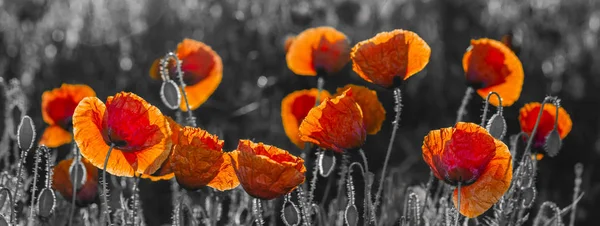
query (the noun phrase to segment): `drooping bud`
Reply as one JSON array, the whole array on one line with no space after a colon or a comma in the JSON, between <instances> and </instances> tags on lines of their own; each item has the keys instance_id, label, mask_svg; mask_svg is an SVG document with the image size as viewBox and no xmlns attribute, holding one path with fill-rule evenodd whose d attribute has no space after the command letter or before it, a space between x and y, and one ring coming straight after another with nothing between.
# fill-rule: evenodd
<instances>
[{"instance_id":1,"label":"drooping bud","mask_svg":"<svg viewBox=\"0 0 600 226\"><path fill-rule=\"evenodd\" d=\"M550 157L555 157L559 152L562 145L562 141L560 137L560 135L557 129L553 129L548 135L546 138L546 140L544 148Z\"/></svg>"},{"instance_id":2,"label":"drooping bud","mask_svg":"<svg viewBox=\"0 0 600 226\"><path fill-rule=\"evenodd\" d=\"M177 85L174 81L169 79L170 80L163 81L161 86L160 93L161 99L166 106L171 109L174 110L179 108L181 101L181 93L180 95L179 89Z\"/></svg>"},{"instance_id":3,"label":"drooping bud","mask_svg":"<svg viewBox=\"0 0 600 226\"><path fill-rule=\"evenodd\" d=\"M71 182L74 184L76 189L78 190L86 183L87 175L86 169L82 162L77 160L73 160L70 167L69 168L69 173Z\"/></svg>"},{"instance_id":4,"label":"drooping bud","mask_svg":"<svg viewBox=\"0 0 600 226\"><path fill-rule=\"evenodd\" d=\"M486 128L490 134L494 137L499 140L502 140L506 133L506 123L504 118L501 114L497 113L496 113L489 120Z\"/></svg>"},{"instance_id":5,"label":"drooping bud","mask_svg":"<svg viewBox=\"0 0 600 226\"><path fill-rule=\"evenodd\" d=\"M344 216L345 221L347 225L351 226L355 226L358 225L359 216L358 213L357 209L355 205L348 205L345 211Z\"/></svg>"},{"instance_id":6,"label":"drooping bud","mask_svg":"<svg viewBox=\"0 0 600 226\"><path fill-rule=\"evenodd\" d=\"M49 217L54 211L56 202L54 191L52 189L44 188L40 193L38 197L38 215L45 218Z\"/></svg>"},{"instance_id":7,"label":"drooping bud","mask_svg":"<svg viewBox=\"0 0 600 226\"><path fill-rule=\"evenodd\" d=\"M533 205L535 198L537 192L536 191L534 187L532 186L533 187L528 187L523 189L522 192L523 195L522 206L523 209L527 209L531 207Z\"/></svg>"},{"instance_id":8,"label":"drooping bud","mask_svg":"<svg viewBox=\"0 0 600 226\"><path fill-rule=\"evenodd\" d=\"M321 151L321 152L318 157L319 169L319 173L324 177L328 177L334 169L336 164L336 159L332 152L325 151Z\"/></svg>"},{"instance_id":9,"label":"drooping bud","mask_svg":"<svg viewBox=\"0 0 600 226\"><path fill-rule=\"evenodd\" d=\"M286 226L295 226L299 225L300 221L300 212L298 208L294 203L289 200L289 195L286 195L284 203L284 206L282 210L281 217L283 221Z\"/></svg>"}]
</instances>

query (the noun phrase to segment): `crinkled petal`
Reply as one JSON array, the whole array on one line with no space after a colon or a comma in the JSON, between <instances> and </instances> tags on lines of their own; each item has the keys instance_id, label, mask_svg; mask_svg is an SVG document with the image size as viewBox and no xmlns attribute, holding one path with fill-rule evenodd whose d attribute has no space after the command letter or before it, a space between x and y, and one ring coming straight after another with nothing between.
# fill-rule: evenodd
<instances>
[{"instance_id":1,"label":"crinkled petal","mask_svg":"<svg viewBox=\"0 0 600 226\"><path fill-rule=\"evenodd\" d=\"M349 41L344 34L331 27L319 27L308 29L297 35L291 44L286 55L286 61L289 69L293 71L296 75L313 76L317 75L317 69L321 68L328 73L334 73L338 71L350 60L349 55L350 50Z\"/></svg>"},{"instance_id":2,"label":"crinkled petal","mask_svg":"<svg viewBox=\"0 0 600 226\"><path fill-rule=\"evenodd\" d=\"M284 130L289 139L297 146L302 149L305 143L300 139L299 130L300 123L301 123L311 109L315 106L316 98L319 92L317 88L307 90L299 90L289 94L282 100L281 107L281 114ZM325 90L322 90L319 99L319 103L331 96L329 92Z\"/></svg>"},{"instance_id":3,"label":"crinkled petal","mask_svg":"<svg viewBox=\"0 0 600 226\"><path fill-rule=\"evenodd\" d=\"M57 125L53 125L46 128L43 133L40 140L39 145L44 145L50 148L55 148L71 142L73 138L72 139L72 134L68 131Z\"/></svg>"},{"instance_id":4,"label":"crinkled petal","mask_svg":"<svg viewBox=\"0 0 600 226\"><path fill-rule=\"evenodd\" d=\"M364 124L366 128L367 134L373 135L379 132L384 121L386 116L386 112L383 106L379 100L376 92L367 88L367 87L349 84L342 88L338 88L337 92L334 96L340 95L349 88L351 88L353 93L352 97L361 108L363 115Z\"/></svg>"}]
</instances>

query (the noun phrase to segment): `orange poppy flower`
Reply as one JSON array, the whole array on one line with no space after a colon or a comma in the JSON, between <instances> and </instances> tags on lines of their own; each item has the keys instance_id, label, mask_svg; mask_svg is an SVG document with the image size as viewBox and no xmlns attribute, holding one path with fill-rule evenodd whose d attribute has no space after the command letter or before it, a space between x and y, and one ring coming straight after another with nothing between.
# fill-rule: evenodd
<instances>
[{"instance_id":1,"label":"orange poppy flower","mask_svg":"<svg viewBox=\"0 0 600 226\"><path fill-rule=\"evenodd\" d=\"M337 89L337 93L333 96L338 96L342 94L346 89L352 89L352 97L356 102L360 106L363 113L363 119L367 134L373 135L377 133L381 128L381 126L385 118L386 111L381 103L378 99L376 91L371 90L366 87L357 85L350 84L343 87Z\"/></svg>"},{"instance_id":2,"label":"orange poppy flower","mask_svg":"<svg viewBox=\"0 0 600 226\"><path fill-rule=\"evenodd\" d=\"M546 138L550 133L553 130L556 117L556 106L552 104L545 104L535 137L534 138L533 146L537 148L543 147L546 141ZM530 136L535 126L536 121L542 104L538 102L533 102L527 104L520 109L519 119L521 130L529 136ZM563 107L558 108L558 122L557 129L561 139L563 139L568 135L572 128L572 122L570 116Z\"/></svg>"},{"instance_id":3,"label":"orange poppy flower","mask_svg":"<svg viewBox=\"0 0 600 226\"><path fill-rule=\"evenodd\" d=\"M352 48L351 57L353 64L353 69L360 77L369 82L385 87L399 86L399 81L405 80L423 69L428 64L431 52L430 46L414 32L397 29L390 32L382 32L370 39L358 43Z\"/></svg>"},{"instance_id":4,"label":"orange poppy flower","mask_svg":"<svg viewBox=\"0 0 600 226\"><path fill-rule=\"evenodd\" d=\"M114 146L106 167L106 171L117 176L134 176L134 173L143 174L151 174L158 170L168 156L172 145L170 125L158 108L149 104L140 97L132 93L122 92L108 98L105 106L97 97L85 97L77 107L73 116L74 136L77 144L81 150L81 154L97 167L102 168L110 145Z\"/></svg>"},{"instance_id":5,"label":"orange poppy flower","mask_svg":"<svg viewBox=\"0 0 600 226\"><path fill-rule=\"evenodd\" d=\"M178 44L176 52L177 56L181 61L181 68L183 75L183 80L186 85L185 89L191 110L195 110L207 100L218 87L222 79L222 75L223 67L221 58L211 47L201 42L191 39L185 39ZM155 79L160 79L160 59L156 59L150 69L150 76ZM169 73L172 77L176 75L176 67L174 63L169 63ZM182 96L180 108L183 111L188 111Z\"/></svg>"},{"instance_id":6,"label":"orange poppy flower","mask_svg":"<svg viewBox=\"0 0 600 226\"><path fill-rule=\"evenodd\" d=\"M82 158L82 162L85 167L85 172L79 171L78 175L86 174L86 175L83 181L83 185L77 190L76 197L76 205L84 206L95 201L97 195L98 183L98 169L88 162L86 159ZM53 169L52 180L52 188L57 191L67 200L71 200L73 193L73 185L71 179L71 167L73 163L73 158L60 161Z\"/></svg>"},{"instance_id":7,"label":"orange poppy flower","mask_svg":"<svg viewBox=\"0 0 600 226\"><path fill-rule=\"evenodd\" d=\"M351 89L348 89L338 96L332 99L327 98L316 107L312 108L300 125L299 129L300 133L300 140L313 143L323 148L335 151L340 153L347 149L355 148L360 146L365 142L366 136L366 131L363 119L363 114L359 105L354 101Z\"/></svg>"},{"instance_id":8,"label":"orange poppy flower","mask_svg":"<svg viewBox=\"0 0 600 226\"><path fill-rule=\"evenodd\" d=\"M233 170L229 156L222 151L223 141L218 139L218 137L207 132L199 128L185 127L179 131L178 141L175 146L171 166L175 175L177 182L183 187L190 190L197 190L204 186L208 186L222 191L232 189L238 186L239 182Z\"/></svg>"},{"instance_id":9,"label":"orange poppy flower","mask_svg":"<svg viewBox=\"0 0 600 226\"><path fill-rule=\"evenodd\" d=\"M72 116L77 105L83 98L97 96L93 89L86 85L82 85L62 84L60 88L56 88L50 91L45 91L42 95L42 119L49 125L45 130L38 144L53 148L72 142L72 135L69 131L72 125Z\"/></svg>"},{"instance_id":10,"label":"orange poppy flower","mask_svg":"<svg viewBox=\"0 0 600 226\"><path fill-rule=\"evenodd\" d=\"M266 145L262 143L255 143L249 140L240 140L237 149L229 154L236 174L245 191L251 196L267 200L273 199L291 192L299 185L304 182L306 170L303 159L292 155L286 151L270 145Z\"/></svg>"},{"instance_id":11,"label":"orange poppy flower","mask_svg":"<svg viewBox=\"0 0 600 226\"><path fill-rule=\"evenodd\" d=\"M298 75L311 76L317 76L317 71L322 70L329 74L334 73L340 70L348 63L350 50L349 41L344 34L331 27L318 27L308 29L297 35L291 44L287 52L286 57L288 68Z\"/></svg>"},{"instance_id":12,"label":"orange poppy flower","mask_svg":"<svg viewBox=\"0 0 600 226\"><path fill-rule=\"evenodd\" d=\"M304 142L300 139L299 130L299 126L310 110L315 106L316 98L319 92L316 88L308 90L299 90L289 94L282 100L281 107L281 114L283 126L286 134L290 140L300 148L304 148ZM319 98L319 102L322 102L325 98L329 98L331 96L329 92L325 90L322 90Z\"/></svg>"},{"instance_id":13,"label":"orange poppy flower","mask_svg":"<svg viewBox=\"0 0 600 226\"><path fill-rule=\"evenodd\" d=\"M511 49L501 42L491 39L483 38L476 40L471 40L471 45L467 50L463 57L463 66L468 84L473 87L482 98L486 99L488 94L493 91L497 92L502 98L502 106L509 106L519 99L524 78L524 74L521 62ZM499 103L496 98L490 98L490 103L497 107Z\"/></svg>"},{"instance_id":14,"label":"orange poppy flower","mask_svg":"<svg viewBox=\"0 0 600 226\"><path fill-rule=\"evenodd\" d=\"M291 45L294 41L296 38L296 36L294 35L288 35L285 40L284 45L284 49L286 53L288 52Z\"/></svg>"},{"instance_id":15,"label":"orange poppy flower","mask_svg":"<svg viewBox=\"0 0 600 226\"><path fill-rule=\"evenodd\" d=\"M458 122L455 126L431 131L424 139L422 148L424 160L429 166L437 178L453 185L461 184L461 190L460 213L467 217L472 218L480 215L493 206L504 194L509 188L512 178L512 158L507 146L501 141L496 139L488 133L486 129L473 123ZM458 189L454 190L453 200L457 207Z\"/></svg>"}]
</instances>

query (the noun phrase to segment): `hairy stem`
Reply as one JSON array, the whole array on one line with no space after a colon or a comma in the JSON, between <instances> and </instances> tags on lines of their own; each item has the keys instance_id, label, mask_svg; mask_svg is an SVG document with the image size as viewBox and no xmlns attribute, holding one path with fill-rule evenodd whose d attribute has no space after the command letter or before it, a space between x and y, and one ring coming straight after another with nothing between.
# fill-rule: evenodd
<instances>
[{"instance_id":1,"label":"hairy stem","mask_svg":"<svg viewBox=\"0 0 600 226\"><path fill-rule=\"evenodd\" d=\"M572 210L570 214L570 217L569 226L573 226L575 225L576 213L576 204L578 196L580 192L580 188L582 181L582 175L584 168L582 163L577 163L574 168L575 174L574 194L573 195L573 205Z\"/></svg>"},{"instance_id":2,"label":"hairy stem","mask_svg":"<svg viewBox=\"0 0 600 226\"><path fill-rule=\"evenodd\" d=\"M459 222L460 215L461 201L461 183L459 180L457 187L458 191L457 204L457 211L455 219L455 221L454 225L457 226L458 226Z\"/></svg>"},{"instance_id":3,"label":"hairy stem","mask_svg":"<svg viewBox=\"0 0 600 226\"><path fill-rule=\"evenodd\" d=\"M34 173L31 195L31 200L30 211L29 215L28 222L33 222L34 218L33 216L34 202L35 201L37 184L38 170L39 163L41 160L41 153L39 149L35 154L34 167L33 169Z\"/></svg>"},{"instance_id":4,"label":"hairy stem","mask_svg":"<svg viewBox=\"0 0 600 226\"><path fill-rule=\"evenodd\" d=\"M106 209L105 216L106 214L107 221L109 225L112 225L111 221L110 210L107 195L108 191L107 190L106 171L106 169L110 155L114 147L114 144L111 144L106 155L103 167L102 178L102 185L103 191L102 193L104 205Z\"/></svg>"},{"instance_id":5,"label":"hairy stem","mask_svg":"<svg viewBox=\"0 0 600 226\"><path fill-rule=\"evenodd\" d=\"M457 123L463 120L463 117L466 113L466 108L471 98L474 91L475 90L471 87L468 87L462 100L461 104L457 113L456 123Z\"/></svg>"},{"instance_id":6,"label":"hairy stem","mask_svg":"<svg viewBox=\"0 0 600 226\"><path fill-rule=\"evenodd\" d=\"M77 186L76 181L71 181L72 183L72 190L71 207L69 215L69 221L68 226L72 226L72 221L74 217L75 209L75 205L77 190ZM75 164L80 164L80 157L79 150L75 144L74 147L75 155L73 161L75 161ZM79 165L74 165L77 167L73 167L73 170L74 176L70 178L73 178L78 181L79 166L78 168Z\"/></svg>"},{"instance_id":7,"label":"hairy stem","mask_svg":"<svg viewBox=\"0 0 600 226\"><path fill-rule=\"evenodd\" d=\"M487 114L489 106L489 100L492 95L495 95L499 101L498 110L499 115L502 115L502 99L500 95L497 92L493 91L488 94L488 95L485 102L485 105L480 126L485 127L486 120L487 118Z\"/></svg>"},{"instance_id":8,"label":"hairy stem","mask_svg":"<svg viewBox=\"0 0 600 226\"><path fill-rule=\"evenodd\" d=\"M380 202L380 198L383 187L387 165L391 154L391 150L393 146L396 135L398 129L400 118L402 105L401 103L402 99L401 92L400 88L395 88L394 91L395 103L395 107L394 109L396 113L394 120L392 123L393 126L390 140L388 146L380 179L378 189L375 196L374 209L376 210ZM371 213L374 215L376 213Z\"/></svg>"}]
</instances>

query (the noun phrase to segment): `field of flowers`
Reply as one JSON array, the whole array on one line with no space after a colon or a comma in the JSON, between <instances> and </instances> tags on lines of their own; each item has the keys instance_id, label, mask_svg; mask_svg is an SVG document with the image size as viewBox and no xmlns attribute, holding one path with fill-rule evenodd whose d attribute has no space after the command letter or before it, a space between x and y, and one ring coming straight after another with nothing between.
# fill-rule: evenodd
<instances>
[{"instance_id":1,"label":"field of flowers","mask_svg":"<svg viewBox=\"0 0 600 226\"><path fill-rule=\"evenodd\" d=\"M171 1L149 0L0 0L0 107L0 221L1 225L438 225L596 225L600 194L600 113L596 109L600 104L600 42L600 2L589 0L492 0L487 2L426 0L337 0L315 1L185 0Z\"/></svg>"}]
</instances>

